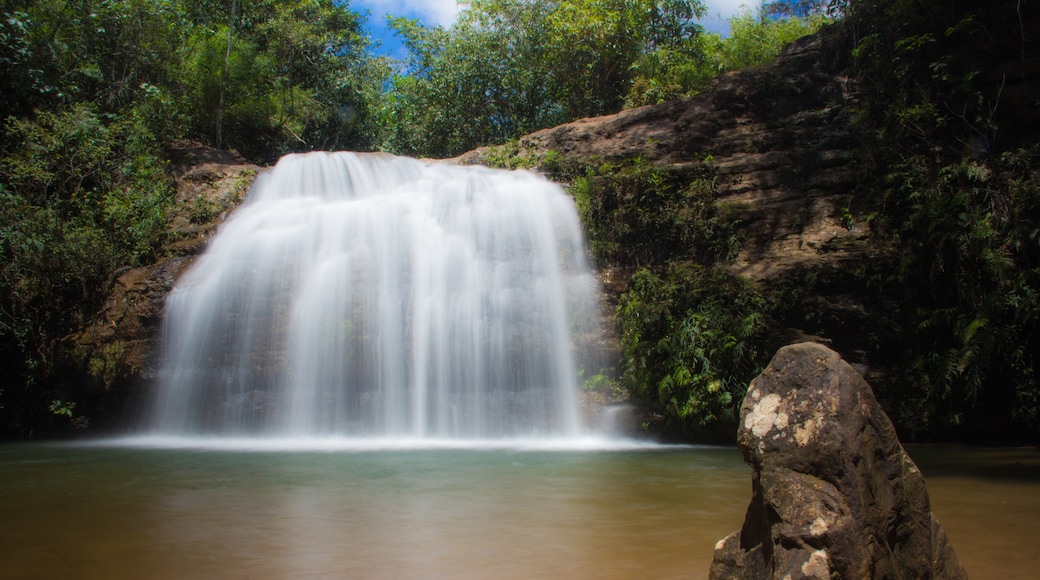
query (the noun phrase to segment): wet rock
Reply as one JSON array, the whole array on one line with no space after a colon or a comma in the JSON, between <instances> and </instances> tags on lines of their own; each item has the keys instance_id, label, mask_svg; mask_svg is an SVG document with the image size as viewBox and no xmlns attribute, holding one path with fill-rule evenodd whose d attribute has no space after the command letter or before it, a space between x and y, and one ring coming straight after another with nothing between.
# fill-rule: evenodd
<instances>
[{"instance_id":1,"label":"wet rock","mask_svg":"<svg viewBox=\"0 0 1040 580\"><path fill-rule=\"evenodd\" d=\"M900 444L890 420L877 403L869 385L837 353L820 344L802 343L781 348L763 373L752 382L741 409L738 443L746 462L753 466L752 496L742 528L717 543L710 579L884 578L967 578L939 523L931 513L927 490L921 473Z\"/></svg>"}]
</instances>

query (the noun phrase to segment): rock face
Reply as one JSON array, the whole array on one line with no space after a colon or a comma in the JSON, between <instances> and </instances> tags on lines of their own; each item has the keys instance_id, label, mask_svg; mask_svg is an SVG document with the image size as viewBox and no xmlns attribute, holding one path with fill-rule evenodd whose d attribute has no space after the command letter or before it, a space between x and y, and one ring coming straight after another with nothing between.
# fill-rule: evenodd
<instances>
[{"instance_id":1,"label":"rock face","mask_svg":"<svg viewBox=\"0 0 1040 580\"><path fill-rule=\"evenodd\" d=\"M751 384L741 409L738 443L746 462L753 466L752 496L742 528L717 543L710 579L879 578L967 578L944 532L931 513L928 495L921 473L899 443L892 424L878 404L869 385L836 352L816 343L802 343L781 348L768 366Z\"/></svg>"},{"instance_id":2,"label":"rock face","mask_svg":"<svg viewBox=\"0 0 1040 580\"><path fill-rule=\"evenodd\" d=\"M579 159L592 162L618 162L639 157L680 172L707 160L717 173L718 205L727 215L739 219L745 240L732 268L737 273L757 279L772 279L802 268L843 268L877 249L866 246L866 232L850 213L857 209L851 201L858 181L856 152L862 140L851 127L851 104L857 99L849 78L832 60L822 36L812 35L793 42L776 61L758 68L727 73L719 77L707 92L692 97L627 110L611 115L579 120L524 136L518 142L519 156L536 159L550 151L566 159ZM482 148L458 157L460 163L485 163L492 148Z\"/></svg>"},{"instance_id":3,"label":"rock face","mask_svg":"<svg viewBox=\"0 0 1040 580\"><path fill-rule=\"evenodd\" d=\"M262 168L250 163L236 153L185 144L170 149L170 172L176 183L177 195L170 226L170 241L163 249L163 257L156 263L118 272L108 299L94 319L83 331L67 338L74 345L72 350L85 360L74 363L77 370L86 366L90 376L79 398L86 399L85 410L91 412L91 397L102 399L92 416L115 405L105 404L103 399L117 391L134 388L135 384L154 373L156 347L166 297L178 276L187 269L223 220L242 200L250 184ZM101 417L101 425L114 422Z\"/></svg>"}]
</instances>

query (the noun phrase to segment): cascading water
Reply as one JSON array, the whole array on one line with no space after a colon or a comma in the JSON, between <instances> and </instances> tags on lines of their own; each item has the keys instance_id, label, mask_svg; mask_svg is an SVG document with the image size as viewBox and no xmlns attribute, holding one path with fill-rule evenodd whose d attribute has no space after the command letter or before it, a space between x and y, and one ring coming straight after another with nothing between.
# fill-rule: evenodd
<instances>
[{"instance_id":1,"label":"cascading water","mask_svg":"<svg viewBox=\"0 0 1040 580\"><path fill-rule=\"evenodd\" d=\"M163 362L152 427L160 435L279 436L366 436L470 439L578 435L583 431L578 396L580 338L596 324L598 286L585 261L579 221L572 201L559 187L533 174L429 163L381 154L314 153L287 156L256 182L248 199L225 224L191 271L181 279L167 300Z\"/></svg>"}]
</instances>

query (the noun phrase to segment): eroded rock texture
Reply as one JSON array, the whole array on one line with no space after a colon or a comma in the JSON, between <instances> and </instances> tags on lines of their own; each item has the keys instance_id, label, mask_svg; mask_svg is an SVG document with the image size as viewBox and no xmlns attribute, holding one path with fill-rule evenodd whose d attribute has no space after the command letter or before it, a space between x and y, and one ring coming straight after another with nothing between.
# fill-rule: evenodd
<instances>
[{"instance_id":1,"label":"eroded rock texture","mask_svg":"<svg viewBox=\"0 0 1040 580\"><path fill-rule=\"evenodd\" d=\"M169 148L170 161L169 171L177 186L177 200L171 211L169 241L164 247L159 261L136 268L128 268L116 273L108 300L90 323L80 332L69 336L70 350L82 357L70 373L74 376L83 375L83 368L89 369L77 398L81 409L91 413L93 426L104 429L119 421L118 404L112 404L108 397L123 397L115 391L134 391L142 381L151 377L155 371L158 339L166 297L177 279L192 263L225 218L242 200L250 184L262 168L250 163L236 153L186 144ZM99 416L104 410L115 417Z\"/></svg>"},{"instance_id":2,"label":"eroded rock texture","mask_svg":"<svg viewBox=\"0 0 1040 580\"><path fill-rule=\"evenodd\" d=\"M743 243L731 267L735 273L761 280L773 280L806 269L840 270L888 248L877 248L862 227L843 223L843 211L857 185L857 152L862 140L852 127L850 103L856 102L855 89L846 73L834 64L822 37L814 34L791 43L779 58L765 66L723 74L703 94L655 105L625 110L612 115L579 120L526 135L518 141L519 156L535 159L551 151L565 159L578 159L589 163L622 162L638 157L678 173L695 169L706 158L717 172L718 206L721 213L738 220ZM485 163L488 147L459 156L459 163Z\"/></svg>"},{"instance_id":3,"label":"eroded rock texture","mask_svg":"<svg viewBox=\"0 0 1040 580\"><path fill-rule=\"evenodd\" d=\"M759 579L840 578L844 579L959 578L967 577L943 531L931 513L927 490L921 473L900 444L890 420L877 403L869 385L837 353L817 343L801 343L781 348L764 371L751 384L741 409L738 443L746 462L753 466L752 496L742 528L717 543L710 579Z\"/></svg>"}]
</instances>

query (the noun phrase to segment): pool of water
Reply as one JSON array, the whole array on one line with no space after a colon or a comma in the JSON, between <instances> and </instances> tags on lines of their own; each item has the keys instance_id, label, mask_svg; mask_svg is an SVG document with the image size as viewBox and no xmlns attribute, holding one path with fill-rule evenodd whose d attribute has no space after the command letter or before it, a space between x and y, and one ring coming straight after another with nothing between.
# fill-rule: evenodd
<instances>
[{"instance_id":1,"label":"pool of water","mask_svg":"<svg viewBox=\"0 0 1040 580\"><path fill-rule=\"evenodd\" d=\"M376 446L352 448L151 448L142 446L13 444L0 447L0 555L6 578L706 578L715 542L740 526L750 494L750 472L734 448L472 448L436 447L417 449ZM911 448L927 478L934 509L971 575L980 578L1032 578L1040 565L1035 543L1040 527L1040 455L1036 450L986 451L940 448Z\"/></svg>"}]
</instances>

